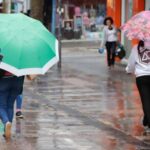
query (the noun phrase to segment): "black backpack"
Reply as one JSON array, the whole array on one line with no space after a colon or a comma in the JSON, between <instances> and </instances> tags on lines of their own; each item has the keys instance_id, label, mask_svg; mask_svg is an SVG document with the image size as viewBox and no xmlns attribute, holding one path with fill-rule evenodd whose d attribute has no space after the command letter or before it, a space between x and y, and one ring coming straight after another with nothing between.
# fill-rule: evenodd
<instances>
[{"instance_id":1,"label":"black backpack","mask_svg":"<svg viewBox=\"0 0 150 150\"><path fill-rule=\"evenodd\" d=\"M116 52L116 56L117 56L121 59L122 59L126 56L126 52L124 46L122 44L118 43Z\"/></svg>"},{"instance_id":2,"label":"black backpack","mask_svg":"<svg viewBox=\"0 0 150 150\"><path fill-rule=\"evenodd\" d=\"M0 69L0 77L1 79L4 75L6 71L2 69Z\"/></svg>"}]
</instances>

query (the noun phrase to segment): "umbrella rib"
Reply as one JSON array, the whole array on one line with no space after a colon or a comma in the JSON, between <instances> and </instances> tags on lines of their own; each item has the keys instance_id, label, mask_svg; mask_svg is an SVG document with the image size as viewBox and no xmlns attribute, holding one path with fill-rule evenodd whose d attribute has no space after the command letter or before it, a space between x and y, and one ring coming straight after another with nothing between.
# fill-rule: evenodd
<instances>
[{"instance_id":1,"label":"umbrella rib","mask_svg":"<svg viewBox=\"0 0 150 150\"><path fill-rule=\"evenodd\" d=\"M14 35L7 41L8 42L4 44L1 48L3 47L3 48L15 37L17 36L15 35Z\"/></svg>"},{"instance_id":2,"label":"umbrella rib","mask_svg":"<svg viewBox=\"0 0 150 150\"><path fill-rule=\"evenodd\" d=\"M4 29L6 30L0 31L0 34L5 32L10 30L8 29ZM1 28L1 27L0 26L0 28Z\"/></svg>"},{"instance_id":3,"label":"umbrella rib","mask_svg":"<svg viewBox=\"0 0 150 150\"><path fill-rule=\"evenodd\" d=\"M47 41L43 38L45 37L42 37L38 34L36 34L38 33L33 31L33 33L36 37L37 36L47 44L47 45L52 46L49 44L51 43ZM52 50L53 50L53 49L52 48Z\"/></svg>"},{"instance_id":4,"label":"umbrella rib","mask_svg":"<svg viewBox=\"0 0 150 150\"><path fill-rule=\"evenodd\" d=\"M24 43L21 41L22 42L20 48L20 52L19 50L20 54L19 59L18 59L20 63L21 61L22 52L21 48L22 49ZM19 70L21 67L20 68L21 64L21 62L20 64L18 67Z\"/></svg>"}]
</instances>

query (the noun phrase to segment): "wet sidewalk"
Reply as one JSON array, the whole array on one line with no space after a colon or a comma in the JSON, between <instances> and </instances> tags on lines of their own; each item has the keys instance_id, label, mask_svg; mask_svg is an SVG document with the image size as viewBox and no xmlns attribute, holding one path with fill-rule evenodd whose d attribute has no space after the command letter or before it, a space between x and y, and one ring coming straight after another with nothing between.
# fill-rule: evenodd
<instances>
[{"instance_id":1,"label":"wet sidewalk","mask_svg":"<svg viewBox=\"0 0 150 150\"><path fill-rule=\"evenodd\" d=\"M61 71L55 67L45 76L39 77L33 82L28 81L25 83L24 98L24 111L25 119L15 121L13 125L13 137L10 142L6 143L2 136L0 138L0 150L150 150L150 137L143 137L143 129L141 125L141 119L142 115L140 99L134 82L134 78L126 74L123 67L118 66L113 70L108 70L105 63L106 61L104 56L97 53L96 50L77 48L70 50L70 48L65 48L63 51L63 65Z\"/></svg>"}]
</instances>

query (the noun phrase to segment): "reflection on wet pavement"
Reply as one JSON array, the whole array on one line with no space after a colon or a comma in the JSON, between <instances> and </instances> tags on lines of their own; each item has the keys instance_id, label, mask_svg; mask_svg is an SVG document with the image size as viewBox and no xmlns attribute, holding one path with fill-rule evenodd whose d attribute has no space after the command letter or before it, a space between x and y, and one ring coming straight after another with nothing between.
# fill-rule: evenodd
<instances>
[{"instance_id":1,"label":"reflection on wet pavement","mask_svg":"<svg viewBox=\"0 0 150 150\"><path fill-rule=\"evenodd\" d=\"M142 113L140 99L134 82L134 78L125 74L124 67L118 66L113 70L110 71L106 68L104 56L99 56L95 51L89 50L88 52L83 50L77 51L69 51L64 48L63 67L61 71L54 67L46 76L39 77L35 82L26 81L24 95L24 107L23 112L25 116L25 120L14 120L13 129L13 136L11 141L6 142L1 135L0 142L0 150L150 150L150 137L143 137L143 128L141 125L141 121ZM0 125L0 131L2 135L2 128Z\"/></svg>"}]
</instances>

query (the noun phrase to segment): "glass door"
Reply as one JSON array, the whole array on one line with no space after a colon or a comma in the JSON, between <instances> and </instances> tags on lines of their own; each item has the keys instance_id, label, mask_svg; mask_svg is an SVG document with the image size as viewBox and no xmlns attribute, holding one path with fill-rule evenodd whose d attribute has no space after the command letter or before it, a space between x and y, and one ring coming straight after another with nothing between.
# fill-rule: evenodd
<instances>
[{"instance_id":1,"label":"glass door","mask_svg":"<svg viewBox=\"0 0 150 150\"><path fill-rule=\"evenodd\" d=\"M125 22L127 22L133 15L133 0L125 0ZM128 57L132 48L132 44L131 41L129 41L125 36L125 38L124 41L125 39L124 44L126 45L124 45L127 51L127 55Z\"/></svg>"}]
</instances>

